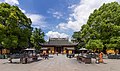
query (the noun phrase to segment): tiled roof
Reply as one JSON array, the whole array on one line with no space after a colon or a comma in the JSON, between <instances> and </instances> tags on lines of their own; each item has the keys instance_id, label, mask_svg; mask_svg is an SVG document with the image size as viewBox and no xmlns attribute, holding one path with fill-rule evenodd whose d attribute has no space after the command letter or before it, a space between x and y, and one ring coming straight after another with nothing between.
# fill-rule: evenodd
<instances>
[{"instance_id":1,"label":"tiled roof","mask_svg":"<svg viewBox=\"0 0 120 71\"><path fill-rule=\"evenodd\" d=\"M66 50L75 50L75 48L66 48Z\"/></svg>"},{"instance_id":2,"label":"tiled roof","mask_svg":"<svg viewBox=\"0 0 120 71\"><path fill-rule=\"evenodd\" d=\"M45 45L59 45L57 46L66 45L78 45L76 43L68 42L70 41L66 38L51 38L53 39L49 39L49 41L45 43L42 44Z\"/></svg>"}]
</instances>

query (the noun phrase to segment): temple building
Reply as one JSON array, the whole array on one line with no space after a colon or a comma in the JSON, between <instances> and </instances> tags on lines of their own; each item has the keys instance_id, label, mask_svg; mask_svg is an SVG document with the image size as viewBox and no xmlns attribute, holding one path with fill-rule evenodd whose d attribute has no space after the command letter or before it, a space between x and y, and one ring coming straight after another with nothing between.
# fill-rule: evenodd
<instances>
[{"instance_id":1,"label":"temple building","mask_svg":"<svg viewBox=\"0 0 120 71\"><path fill-rule=\"evenodd\" d=\"M49 41L42 44L41 43L42 47L41 50L43 50L43 52L54 53L58 52L59 53L74 53L75 47L78 45L75 43L70 42L68 38L50 38Z\"/></svg>"}]
</instances>

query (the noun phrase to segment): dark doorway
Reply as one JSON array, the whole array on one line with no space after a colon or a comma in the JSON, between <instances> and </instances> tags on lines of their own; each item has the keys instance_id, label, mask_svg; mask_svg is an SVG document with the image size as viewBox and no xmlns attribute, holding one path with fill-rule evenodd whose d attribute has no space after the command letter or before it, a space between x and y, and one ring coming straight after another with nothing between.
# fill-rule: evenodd
<instances>
[{"instance_id":1,"label":"dark doorway","mask_svg":"<svg viewBox=\"0 0 120 71\"><path fill-rule=\"evenodd\" d=\"M55 47L55 51L59 53L61 53L63 51L63 47Z\"/></svg>"}]
</instances>

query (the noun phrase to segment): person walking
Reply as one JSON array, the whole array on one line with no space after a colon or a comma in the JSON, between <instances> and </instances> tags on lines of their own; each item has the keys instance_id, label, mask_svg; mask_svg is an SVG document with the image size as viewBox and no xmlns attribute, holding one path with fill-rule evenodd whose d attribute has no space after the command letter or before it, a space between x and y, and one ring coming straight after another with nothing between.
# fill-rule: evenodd
<instances>
[{"instance_id":1,"label":"person walking","mask_svg":"<svg viewBox=\"0 0 120 71\"><path fill-rule=\"evenodd\" d=\"M99 57L99 63L103 63L103 52L100 52Z\"/></svg>"},{"instance_id":2,"label":"person walking","mask_svg":"<svg viewBox=\"0 0 120 71\"><path fill-rule=\"evenodd\" d=\"M58 52L56 52L57 57L58 56Z\"/></svg>"},{"instance_id":3,"label":"person walking","mask_svg":"<svg viewBox=\"0 0 120 71\"><path fill-rule=\"evenodd\" d=\"M48 59L48 53L45 53L45 59Z\"/></svg>"}]
</instances>

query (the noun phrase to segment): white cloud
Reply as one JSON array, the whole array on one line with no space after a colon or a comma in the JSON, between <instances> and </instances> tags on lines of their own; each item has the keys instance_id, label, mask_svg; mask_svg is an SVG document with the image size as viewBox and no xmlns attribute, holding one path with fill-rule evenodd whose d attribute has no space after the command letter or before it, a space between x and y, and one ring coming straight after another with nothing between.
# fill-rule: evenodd
<instances>
[{"instance_id":1,"label":"white cloud","mask_svg":"<svg viewBox=\"0 0 120 71\"><path fill-rule=\"evenodd\" d=\"M47 33L46 32L46 36L50 38L68 38L70 36L64 33L62 33L50 31Z\"/></svg>"},{"instance_id":2,"label":"white cloud","mask_svg":"<svg viewBox=\"0 0 120 71\"><path fill-rule=\"evenodd\" d=\"M71 9L76 7L76 5L72 5L72 6L67 7Z\"/></svg>"},{"instance_id":3,"label":"white cloud","mask_svg":"<svg viewBox=\"0 0 120 71\"><path fill-rule=\"evenodd\" d=\"M53 17L59 19L63 17L63 14L60 12L56 11L53 9L49 9L47 12L47 13L52 14Z\"/></svg>"},{"instance_id":4,"label":"white cloud","mask_svg":"<svg viewBox=\"0 0 120 71\"><path fill-rule=\"evenodd\" d=\"M39 14L31 14L27 13L26 15L28 15L26 16L32 20L32 26L37 28L41 28L45 27L45 20L44 22L45 19L46 18Z\"/></svg>"},{"instance_id":5,"label":"white cloud","mask_svg":"<svg viewBox=\"0 0 120 71\"><path fill-rule=\"evenodd\" d=\"M19 1L17 0L5 0L3 1L12 5L19 5Z\"/></svg>"},{"instance_id":6,"label":"white cloud","mask_svg":"<svg viewBox=\"0 0 120 71\"><path fill-rule=\"evenodd\" d=\"M58 28L61 30L66 30L67 29L66 24L67 23L61 23L55 27Z\"/></svg>"},{"instance_id":7,"label":"white cloud","mask_svg":"<svg viewBox=\"0 0 120 71\"><path fill-rule=\"evenodd\" d=\"M62 13L58 12L54 12L53 14L53 18L54 17L58 19L61 19L59 18L63 17Z\"/></svg>"},{"instance_id":8,"label":"white cloud","mask_svg":"<svg viewBox=\"0 0 120 71\"><path fill-rule=\"evenodd\" d=\"M102 3L107 3L114 2L115 1L120 2L120 0L81 0L79 4L78 5L74 5L70 7L67 8L73 8L72 12L73 10L73 13L69 15L68 21L65 23L61 23L57 26L56 27L60 29L66 30L67 29L72 29L74 31L79 31L80 30L82 25L85 24L86 24L87 21L90 14L91 13L95 10L93 9L97 9L102 5L104 4Z\"/></svg>"},{"instance_id":9,"label":"white cloud","mask_svg":"<svg viewBox=\"0 0 120 71\"><path fill-rule=\"evenodd\" d=\"M59 30L64 30L71 29L75 31L79 31L80 25L79 27L79 22L75 21L69 21L66 23L61 23L55 27L61 29Z\"/></svg>"}]
</instances>

